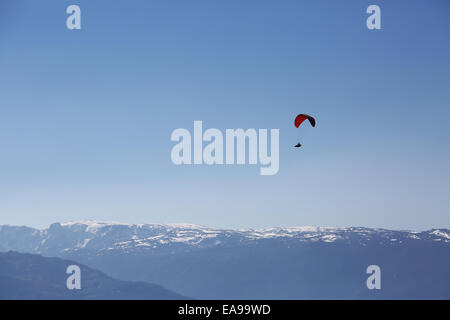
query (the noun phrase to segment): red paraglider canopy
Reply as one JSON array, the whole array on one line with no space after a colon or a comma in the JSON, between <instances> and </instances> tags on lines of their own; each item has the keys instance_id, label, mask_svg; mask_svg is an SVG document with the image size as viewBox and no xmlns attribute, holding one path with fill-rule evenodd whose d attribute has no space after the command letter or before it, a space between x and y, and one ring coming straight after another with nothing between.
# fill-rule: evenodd
<instances>
[{"instance_id":1,"label":"red paraglider canopy","mask_svg":"<svg viewBox=\"0 0 450 320\"><path fill-rule=\"evenodd\" d=\"M313 128L314 127L315 127L316 122L314 118L313 117L306 114L300 114L295 118L295 122L294 123L297 128L307 119L308 119Z\"/></svg>"}]
</instances>

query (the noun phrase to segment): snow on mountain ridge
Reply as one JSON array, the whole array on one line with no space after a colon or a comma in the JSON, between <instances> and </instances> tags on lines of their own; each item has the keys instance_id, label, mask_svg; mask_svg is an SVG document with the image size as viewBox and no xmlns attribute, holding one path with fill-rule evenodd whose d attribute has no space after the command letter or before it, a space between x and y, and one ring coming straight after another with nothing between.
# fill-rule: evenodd
<instances>
[{"instance_id":1,"label":"snow on mountain ridge","mask_svg":"<svg viewBox=\"0 0 450 320\"><path fill-rule=\"evenodd\" d=\"M93 220L82 220L80 221L72 221L59 224L64 227L81 226L86 226L88 231L95 231L101 228L106 227L118 226L133 227L141 228L146 227L150 227L155 228L159 227L170 228L175 228L198 229L214 229L200 225L176 223L172 224L134 224L118 222L103 221Z\"/></svg>"},{"instance_id":2,"label":"snow on mountain ridge","mask_svg":"<svg viewBox=\"0 0 450 320\"><path fill-rule=\"evenodd\" d=\"M450 243L450 230L444 229L434 229L420 232L416 231L401 231L355 227L317 227L311 226L289 227L279 227L260 229L223 229L207 227L193 224L135 224L89 220L87 221L75 221L63 223L55 223L45 229L37 229L21 227L0 227L0 251L8 250L29 251L37 253L48 252L67 252L85 250L96 253L116 251L121 252L128 252L138 250L153 250L166 249L171 251L186 250L216 246L250 244L260 241L274 240L281 241L334 243L339 241L356 242L364 244L374 240L392 245L406 241L418 241L423 240ZM22 241L17 241L16 233L21 235ZM28 235L23 239L23 233Z\"/></svg>"},{"instance_id":3,"label":"snow on mountain ridge","mask_svg":"<svg viewBox=\"0 0 450 320\"><path fill-rule=\"evenodd\" d=\"M433 234L434 234L434 235L448 239L450 239L450 233L447 233L440 230L434 230L430 233Z\"/></svg>"},{"instance_id":4,"label":"snow on mountain ridge","mask_svg":"<svg viewBox=\"0 0 450 320\"><path fill-rule=\"evenodd\" d=\"M112 222L93 220L84 220L80 221L74 221L62 223L56 223L62 227L66 227L70 228L76 226L81 227L85 227L85 232L97 234L99 230L105 229L105 234L109 232L115 227L125 227L134 231L134 235L129 240L135 240L140 239L136 234L142 229L156 230L160 234L170 234L174 238L180 238L184 237L192 239L193 233L203 234L205 238L207 234L213 235L226 234L231 234L244 236L253 239L264 238L293 237L301 235L308 237L319 234L328 235L332 235L338 233L347 234L354 233L368 235L376 233L388 235L397 232L408 234L410 238L418 238L418 235L425 233L441 238L450 239L450 231L443 229L434 229L426 231L392 230L377 228L353 227L324 227L308 226L286 227L278 227L254 229L249 228L235 229L222 229L193 224L180 223L168 224L134 224L118 222ZM40 232L47 232L49 228L44 229L34 229Z\"/></svg>"},{"instance_id":5,"label":"snow on mountain ridge","mask_svg":"<svg viewBox=\"0 0 450 320\"><path fill-rule=\"evenodd\" d=\"M305 226L283 227L257 228L226 229L210 227L195 224L181 223L176 223L160 224L156 223L142 224L134 224L108 221L88 220L82 220L78 221L73 221L61 223L59 224L64 227L79 226L86 226L88 230L95 230L102 227L121 226L136 227L141 228L146 227L155 228L180 229L203 230L207 232L216 231L245 232L271 233L282 232L290 233L307 232L324 232L341 231L353 229L359 229L355 227L327 227ZM383 229L371 229L374 230L385 230ZM368 230L370 228L362 228Z\"/></svg>"},{"instance_id":6,"label":"snow on mountain ridge","mask_svg":"<svg viewBox=\"0 0 450 320\"><path fill-rule=\"evenodd\" d=\"M193 224L134 224L115 222L89 221L75 221L77 222L62 223L61 226L86 226L86 232L96 233L102 228L118 226L127 227L134 230L134 234L130 240L143 240L136 235L139 229L156 229L159 235L163 234L170 241L178 242L198 240L198 238L210 238L220 235L239 235L251 239L273 238L284 237L296 237L301 235L307 238L322 236L329 241L332 239L341 239L343 235L353 233L368 236L376 233L388 236L394 232L408 234L410 239L417 239L419 235L427 232L426 230L422 232L405 230L400 231L377 228L351 227L321 227L309 226L287 227L277 227L257 229L252 229L248 228L242 229L222 229ZM441 238L450 239L450 235L443 230L428 230L428 234Z\"/></svg>"}]
</instances>

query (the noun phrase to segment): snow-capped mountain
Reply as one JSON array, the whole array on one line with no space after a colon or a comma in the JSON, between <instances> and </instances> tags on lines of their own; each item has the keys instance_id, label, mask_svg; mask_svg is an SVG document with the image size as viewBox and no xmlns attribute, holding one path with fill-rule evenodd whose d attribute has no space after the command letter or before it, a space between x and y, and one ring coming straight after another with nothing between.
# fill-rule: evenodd
<instances>
[{"instance_id":1,"label":"snow-capped mountain","mask_svg":"<svg viewBox=\"0 0 450 320\"><path fill-rule=\"evenodd\" d=\"M244 245L252 242L271 239L300 242L322 242L329 243L333 242L350 243L357 241L361 246L376 240L379 244L388 244L401 243L407 241L433 241L445 243L450 243L450 229L435 229L421 232L413 231L395 231L383 229L375 229L355 227L343 228L321 227L312 227L308 226L300 227L231 230L212 228L190 224L129 224L113 222L89 221L78 221L80 222L54 223L48 228L40 230L26 227L0 226L0 251L13 250L23 252L42 254L62 254L77 251L93 251L99 255L111 252L122 252L127 253L144 251L149 252L169 251L174 252L219 246L235 245L239 244Z\"/></svg>"},{"instance_id":2,"label":"snow-capped mountain","mask_svg":"<svg viewBox=\"0 0 450 320\"><path fill-rule=\"evenodd\" d=\"M26 227L0 226L0 251L16 251L57 257L72 260L100 270L117 279L149 282L158 284L180 294L194 298L221 299L356 299L360 298L407 299L450 299L450 229L436 229L425 231L399 231L356 227L342 228L305 227L233 230L220 229L188 224L165 225L159 224L147 224L139 225L90 221L83 222L55 223L43 230ZM368 290L366 285L367 275L366 270L369 265L379 265L382 273L382 290Z\"/></svg>"}]
</instances>

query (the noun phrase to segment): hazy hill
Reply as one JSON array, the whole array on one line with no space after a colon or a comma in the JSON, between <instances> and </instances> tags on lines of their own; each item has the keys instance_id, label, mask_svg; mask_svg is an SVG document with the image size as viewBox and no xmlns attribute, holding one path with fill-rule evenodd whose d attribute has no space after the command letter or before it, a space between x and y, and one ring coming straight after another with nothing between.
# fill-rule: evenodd
<instances>
[{"instance_id":1,"label":"hazy hill","mask_svg":"<svg viewBox=\"0 0 450 320\"><path fill-rule=\"evenodd\" d=\"M58 258L46 258L38 255L26 254L14 252L9 252L5 253L0 253L0 299L115 299L179 299L183 297L163 288L162 286L140 282L131 282L116 280L99 271L90 268L72 261L69 261ZM81 270L81 290L68 290L66 286L66 280L69 275L65 274L68 266L74 264L80 266Z\"/></svg>"}]
</instances>

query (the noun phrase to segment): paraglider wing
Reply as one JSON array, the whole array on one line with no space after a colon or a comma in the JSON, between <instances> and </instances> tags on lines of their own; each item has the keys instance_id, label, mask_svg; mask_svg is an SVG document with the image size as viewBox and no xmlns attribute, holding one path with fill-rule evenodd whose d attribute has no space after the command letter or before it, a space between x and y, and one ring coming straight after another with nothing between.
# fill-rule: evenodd
<instances>
[{"instance_id":1,"label":"paraglider wing","mask_svg":"<svg viewBox=\"0 0 450 320\"><path fill-rule=\"evenodd\" d=\"M316 122L314 118L313 117L306 114L300 114L295 118L295 122L294 123L297 128L307 119L308 119L312 127L315 127Z\"/></svg>"}]
</instances>

